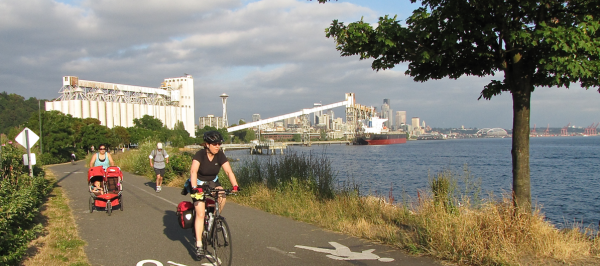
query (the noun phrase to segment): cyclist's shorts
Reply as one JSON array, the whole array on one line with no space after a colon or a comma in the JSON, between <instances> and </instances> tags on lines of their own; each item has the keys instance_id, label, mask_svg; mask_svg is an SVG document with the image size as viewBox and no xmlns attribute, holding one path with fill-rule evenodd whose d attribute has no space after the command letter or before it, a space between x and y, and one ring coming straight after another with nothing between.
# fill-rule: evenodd
<instances>
[{"instance_id":1,"label":"cyclist's shorts","mask_svg":"<svg viewBox=\"0 0 600 266\"><path fill-rule=\"evenodd\" d=\"M221 186L220 182L216 181L199 181L203 183L201 185L203 189L204 190L213 189ZM200 200L196 200L195 198L192 198L193 202L199 201L203 201L206 199L204 198Z\"/></svg>"}]
</instances>

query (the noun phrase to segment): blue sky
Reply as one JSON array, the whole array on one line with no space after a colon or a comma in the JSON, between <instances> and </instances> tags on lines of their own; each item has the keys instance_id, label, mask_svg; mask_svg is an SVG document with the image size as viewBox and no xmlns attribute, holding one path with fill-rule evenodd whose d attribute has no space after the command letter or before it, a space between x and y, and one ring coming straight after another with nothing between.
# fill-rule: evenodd
<instances>
[{"instance_id":1,"label":"blue sky","mask_svg":"<svg viewBox=\"0 0 600 266\"><path fill-rule=\"evenodd\" d=\"M359 104L380 108L384 98L390 99L393 111L407 111L407 118L418 117L432 127L512 127L512 100L508 93L489 100L477 100L481 90L493 77L463 77L456 80L445 79L419 83L404 75L405 64L391 70L375 72L371 69L370 60L361 60L357 57L340 57L332 40L325 37L324 29L335 19L348 23L362 19L373 24L381 15L397 15L403 22L419 4L412 4L407 0L341 0L319 5L317 1L295 0L204 0L200 1L182 0L161 1L157 0L75 0L71 1L33 0L10 1L0 0L0 86L0 91L45 99L53 99L59 96L62 76L77 76L82 79L152 87L158 87L165 78L177 77L187 73L195 77L195 116L221 115L221 93L228 93L228 116L230 123L242 118L248 121L255 112L265 118L293 112L310 107L316 102L326 104L343 101L345 92L355 92ZM566 125L587 126L600 120L600 95L596 89L585 90L573 85L569 90L562 88L539 88L533 93L531 123L541 127L562 127ZM344 109L335 110L336 116L344 116Z\"/></svg>"}]
</instances>

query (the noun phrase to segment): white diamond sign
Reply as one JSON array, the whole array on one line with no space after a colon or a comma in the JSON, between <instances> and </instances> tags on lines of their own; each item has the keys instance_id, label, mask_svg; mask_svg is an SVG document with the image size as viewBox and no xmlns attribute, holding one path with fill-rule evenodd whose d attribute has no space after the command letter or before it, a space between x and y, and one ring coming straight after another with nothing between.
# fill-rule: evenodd
<instances>
[{"instance_id":1,"label":"white diamond sign","mask_svg":"<svg viewBox=\"0 0 600 266\"><path fill-rule=\"evenodd\" d=\"M38 136L31 130L26 127L23 131L19 133L19 134L15 139L17 142L26 148L32 149L30 148L39 140L39 136ZM29 147L27 147L26 135L26 131L29 139Z\"/></svg>"}]
</instances>

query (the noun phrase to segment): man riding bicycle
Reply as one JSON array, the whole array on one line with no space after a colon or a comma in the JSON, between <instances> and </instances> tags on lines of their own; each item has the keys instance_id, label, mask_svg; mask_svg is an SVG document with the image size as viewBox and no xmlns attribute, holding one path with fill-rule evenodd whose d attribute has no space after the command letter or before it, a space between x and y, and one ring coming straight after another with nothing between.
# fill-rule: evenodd
<instances>
[{"instance_id":1,"label":"man riding bicycle","mask_svg":"<svg viewBox=\"0 0 600 266\"><path fill-rule=\"evenodd\" d=\"M200 150L194 155L190 171L190 179L192 186L192 197L196 214L194 227L196 236L196 254L199 258L205 255L204 249L202 245L202 233L204 229L205 205L203 187L206 189L223 189L218 180L218 174L221 168L222 168L228 177L235 193L238 189L238 185L234 174L226 156L220 148L223 141L221 134L216 131L209 131L204 133L203 137L204 143L203 142L204 149ZM218 200L222 210L225 204L225 198L224 193L219 193Z\"/></svg>"}]
</instances>

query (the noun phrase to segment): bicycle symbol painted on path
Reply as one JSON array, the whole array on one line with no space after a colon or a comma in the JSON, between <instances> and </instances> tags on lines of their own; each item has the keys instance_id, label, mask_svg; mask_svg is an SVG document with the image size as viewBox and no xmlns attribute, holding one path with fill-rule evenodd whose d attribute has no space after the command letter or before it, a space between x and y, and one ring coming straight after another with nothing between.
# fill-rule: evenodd
<instances>
[{"instance_id":1,"label":"bicycle symbol painted on path","mask_svg":"<svg viewBox=\"0 0 600 266\"><path fill-rule=\"evenodd\" d=\"M347 247L343 245L336 242L328 242L336 249L331 249L312 247L297 245L295 247L309 250L324 253L328 253L331 255L325 255L328 257L335 260L378 260L382 262L391 262L395 260L392 258L382 258L377 255L373 254L374 249L370 249L359 252L353 252Z\"/></svg>"},{"instance_id":2,"label":"bicycle symbol painted on path","mask_svg":"<svg viewBox=\"0 0 600 266\"><path fill-rule=\"evenodd\" d=\"M381 262L391 262L395 260L392 258L383 258L373 253L376 249L371 249L365 250L361 252L352 252L348 247L343 245L336 242L330 242L328 243L334 247L334 249L321 248L298 245L295 245L296 248L300 248L317 252L328 253L327 257L336 260L344 260L348 261L353 260L377 260ZM135 266L148 266L152 265L159 266L164 266L161 262L154 260L143 260L138 262ZM203 266L209 266L216 265L216 262L212 256L208 255L209 262L201 264ZM172 261L167 261L168 265L173 266L186 266L186 265L177 263Z\"/></svg>"},{"instance_id":3,"label":"bicycle symbol painted on path","mask_svg":"<svg viewBox=\"0 0 600 266\"><path fill-rule=\"evenodd\" d=\"M148 259L149 260L144 260L140 261L135 265L138 266L148 266L145 264L159 266L164 266L164 264L159 261ZM171 266L188 266L184 264L175 263L177 262L168 261L167 264ZM202 263L201 266L212 266L217 265L215 261L215 263L207 262L209 263ZM208 259L211 260L211 258L214 262L214 260L209 254Z\"/></svg>"}]
</instances>

